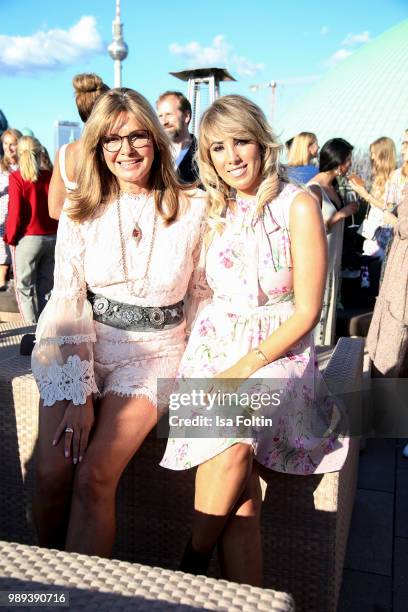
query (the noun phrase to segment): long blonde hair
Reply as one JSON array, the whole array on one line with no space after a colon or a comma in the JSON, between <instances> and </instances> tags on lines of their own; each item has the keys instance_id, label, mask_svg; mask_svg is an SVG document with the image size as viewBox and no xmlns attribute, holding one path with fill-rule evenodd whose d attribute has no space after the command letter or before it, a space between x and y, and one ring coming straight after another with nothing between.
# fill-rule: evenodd
<instances>
[{"instance_id":1,"label":"long blonde hair","mask_svg":"<svg viewBox=\"0 0 408 612\"><path fill-rule=\"evenodd\" d=\"M4 143L5 136L11 136L15 138L17 142L22 137L22 133L18 130L13 128L8 128L2 133L1 138L1 142ZM11 162L7 154L3 154L5 155L0 159L0 171L7 172L10 170Z\"/></svg>"},{"instance_id":2,"label":"long blonde hair","mask_svg":"<svg viewBox=\"0 0 408 612\"><path fill-rule=\"evenodd\" d=\"M402 168L401 172L404 177L408 177L408 161L403 161ZM404 131L404 138L408 140L408 129ZM406 146L408 149L408 144Z\"/></svg>"},{"instance_id":3,"label":"long blonde hair","mask_svg":"<svg viewBox=\"0 0 408 612\"><path fill-rule=\"evenodd\" d=\"M289 150L287 166L302 166L310 164L310 154L309 147L315 142L317 142L317 138L315 134L310 132L301 132L294 137Z\"/></svg>"},{"instance_id":4,"label":"long blonde hair","mask_svg":"<svg viewBox=\"0 0 408 612\"><path fill-rule=\"evenodd\" d=\"M265 204L272 201L281 190L280 166L278 160L281 147L268 123L264 114L258 106L248 99L239 95L228 95L217 99L203 114L200 124L200 131L197 157L201 182L208 193L210 206L208 222L210 229L206 241L210 241L215 232L221 232L225 223L223 216L229 200L233 195L231 189L216 172L210 156L210 147L213 142L230 137L237 139L253 140L259 144L261 159L260 177L261 181L256 195L257 205L257 214L261 212Z\"/></svg>"},{"instance_id":5,"label":"long blonde hair","mask_svg":"<svg viewBox=\"0 0 408 612\"><path fill-rule=\"evenodd\" d=\"M20 174L24 180L35 182L37 181L41 166L41 157L43 148L40 142L34 137L28 136L24 136L18 140L18 158Z\"/></svg>"},{"instance_id":6,"label":"long blonde hair","mask_svg":"<svg viewBox=\"0 0 408 612\"><path fill-rule=\"evenodd\" d=\"M373 181L372 186L373 195L377 198L381 199L384 195L386 183L390 175L397 168L397 157L395 143L390 137L381 137L374 141L370 146L371 164Z\"/></svg>"},{"instance_id":7,"label":"long blonde hair","mask_svg":"<svg viewBox=\"0 0 408 612\"><path fill-rule=\"evenodd\" d=\"M154 193L155 206L158 213L166 223L170 223L176 219L179 212L179 196L181 191L188 190L190 185L180 185L175 171L168 138L159 122L157 115L147 100L136 91L126 88L117 88L109 91L98 99L86 124L82 137L83 143L77 182L78 187L67 196L75 203L69 208L68 213L73 220L80 222L92 217L100 205L119 197L119 186L116 178L107 167L104 159L101 142L102 137L108 133L121 115L131 115L151 134L154 147L154 159L150 172L149 187Z\"/></svg>"}]
</instances>

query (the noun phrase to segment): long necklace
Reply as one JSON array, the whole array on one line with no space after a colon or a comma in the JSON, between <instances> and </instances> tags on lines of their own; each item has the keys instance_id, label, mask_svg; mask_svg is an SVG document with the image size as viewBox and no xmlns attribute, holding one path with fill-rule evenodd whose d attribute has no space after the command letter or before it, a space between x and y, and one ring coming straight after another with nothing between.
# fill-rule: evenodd
<instances>
[{"instance_id":1,"label":"long necklace","mask_svg":"<svg viewBox=\"0 0 408 612\"><path fill-rule=\"evenodd\" d=\"M152 234L149 247L145 273L144 272L142 287L139 293L135 293L129 281L127 262L126 255L125 240L123 235L121 213L120 203L121 201L121 195L120 193L116 201L118 220L118 225L121 245L122 265L123 275L128 290L133 296L141 297L145 295L145 288L148 275L150 268L151 260L155 239L157 224L157 212L155 207ZM137 244L141 241L142 233L137 221L133 233L137 228L140 233L137 237ZM147 196L143 209L149 198ZM138 219L139 221L141 214L140 212Z\"/></svg>"}]
</instances>

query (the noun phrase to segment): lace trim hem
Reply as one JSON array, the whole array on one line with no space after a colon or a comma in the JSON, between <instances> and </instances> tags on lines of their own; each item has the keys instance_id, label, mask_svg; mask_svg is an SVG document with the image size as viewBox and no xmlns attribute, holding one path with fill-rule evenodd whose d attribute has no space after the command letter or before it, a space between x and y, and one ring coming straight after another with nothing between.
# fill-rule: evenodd
<instances>
[{"instance_id":1,"label":"lace trim hem","mask_svg":"<svg viewBox=\"0 0 408 612\"><path fill-rule=\"evenodd\" d=\"M93 362L85 360L81 360L78 355L68 357L67 362L61 366L55 362L50 366L43 366L39 365L35 362L32 363L32 371L37 383L44 406L52 406L56 401L69 400L75 405L85 404L87 397L94 393L99 393L94 376Z\"/></svg>"},{"instance_id":2,"label":"lace trim hem","mask_svg":"<svg viewBox=\"0 0 408 612\"><path fill-rule=\"evenodd\" d=\"M53 338L50 337L46 338L41 338L35 342L40 345L55 345L74 344L91 343L95 343L97 339L95 333L91 334L81 334L70 336L60 336Z\"/></svg>"},{"instance_id":3,"label":"lace trim hem","mask_svg":"<svg viewBox=\"0 0 408 612\"><path fill-rule=\"evenodd\" d=\"M153 404L154 408L157 408L157 398L156 393L147 387L140 387L135 389L127 387L122 387L118 385L112 385L107 388L101 393L101 397L105 397L107 394L111 393L120 397L145 397Z\"/></svg>"}]
</instances>

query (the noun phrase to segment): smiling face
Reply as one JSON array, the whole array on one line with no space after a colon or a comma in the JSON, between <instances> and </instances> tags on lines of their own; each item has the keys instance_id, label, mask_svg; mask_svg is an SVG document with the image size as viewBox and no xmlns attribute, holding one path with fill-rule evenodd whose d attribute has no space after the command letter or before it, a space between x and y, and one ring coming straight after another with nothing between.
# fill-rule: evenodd
<instances>
[{"instance_id":1,"label":"smiling face","mask_svg":"<svg viewBox=\"0 0 408 612\"><path fill-rule=\"evenodd\" d=\"M11 134L6 134L3 140L3 144L4 156L8 159L10 164L15 164L17 161L17 138Z\"/></svg>"},{"instance_id":2,"label":"smiling face","mask_svg":"<svg viewBox=\"0 0 408 612\"><path fill-rule=\"evenodd\" d=\"M252 140L242 139L229 137L222 140L217 138L211 142L210 149L210 157L216 171L219 176L227 185L236 190L237 194L242 197L250 197L255 196L259 185L261 181L261 161L260 148L258 143Z\"/></svg>"},{"instance_id":3,"label":"smiling face","mask_svg":"<svg viewBox=\"0 0 408 612\"><path fill-rule=\"evenodd\" d=\"M102 148L104 159L108 168L117 179L121 191L136 193L143 189L147 189L149 182L150 172L154 159L154 145L151 138L145 145L139 148L132 148L127 138L123 138L120 150L115 152L110 152ZM133 115L124 114L119 116L117 120L105 137L116 135L124 137L134 132L142 131L146 131L145 126L140 123Z\"/></svg>"}]
</instances>

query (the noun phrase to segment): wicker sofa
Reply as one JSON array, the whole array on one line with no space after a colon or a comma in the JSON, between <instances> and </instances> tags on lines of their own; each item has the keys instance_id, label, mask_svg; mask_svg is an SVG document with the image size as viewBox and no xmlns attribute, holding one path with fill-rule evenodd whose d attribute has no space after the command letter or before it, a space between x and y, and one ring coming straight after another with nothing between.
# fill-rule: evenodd
<instances>
[{"instance_id":1,"label":"wicker sofa","mask_svg":"<svg viewBox=\"0 0 408 612\"><path fill-rule=\"evenodd\" d=\"M227 612L261 611L266 612L294 612L295 608L292 597L284 593L203 577L199 577L160 568L40 548L32 546L0 541L1 572L0 577L0 590L9 592L18 591L40 591L44 593L68 594L70 610L121 612L147 611L170 612L176 610L182 612L202 610L223 610Z\"/></svg>"},{"instance_id":2,"label":"wicker sofa","mask_svg":"<svg viewBox=\"0 0 408 612\"><path fill-rule=\"evenodd\" d=\"M292 594L298 611L334 612L337 606L349 526L355 494L358 462L358 440L351 440L349 456L342 471L321 476L289 476L271 472L264 486L263 527L265 585ZM114 556L119 559L176 570L189 534L195 471L171 472L158 466L165 444L153 432L125 471L118 490L117 537ZM29 511L33 482L33 462L37 431L38 393L29 369L29 358L19 356L2 362L0 368L0 482L0 539L28 543L35 542ZM352 380L356 390L361 389L363 346L362 339L341 338L324 372L327 384L332 387L344 380ZM215 560L210 572L215 576L219 575Z\"/></svg>"}]
</instances>

